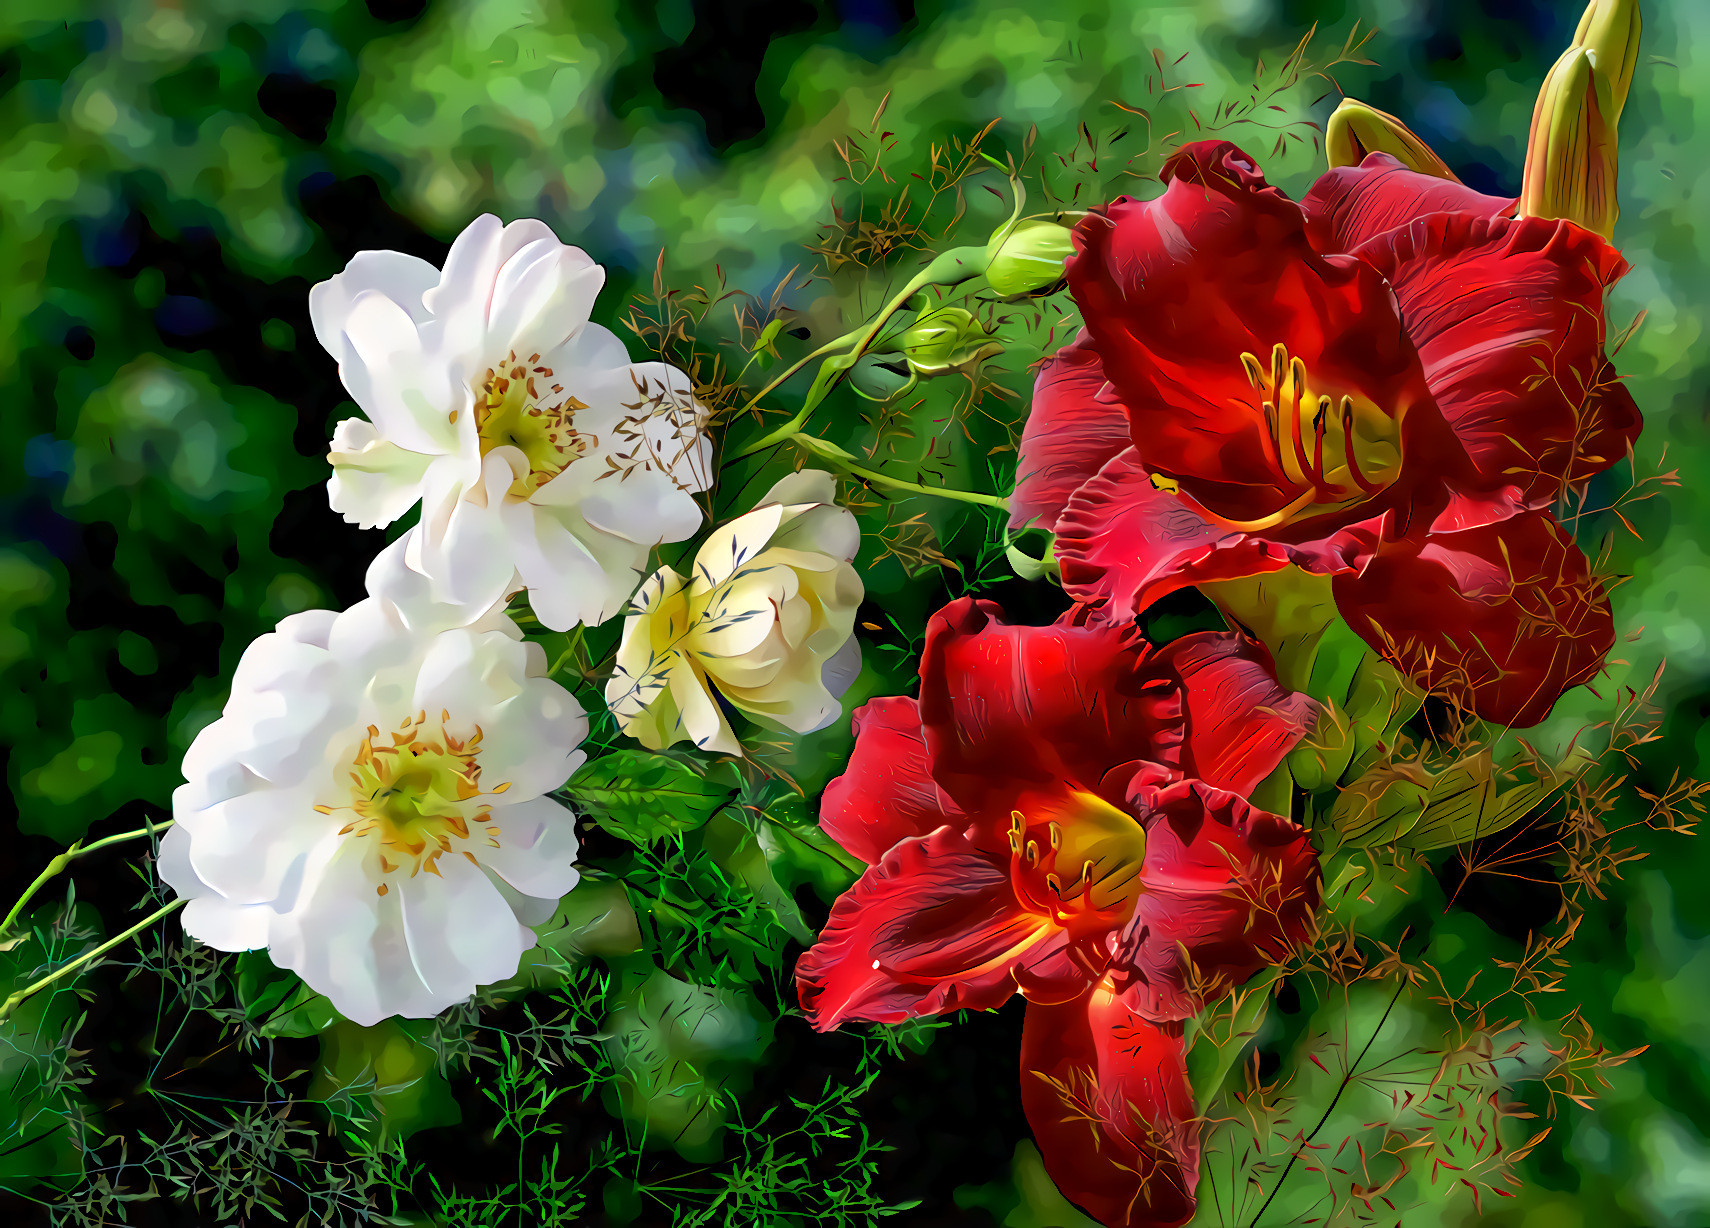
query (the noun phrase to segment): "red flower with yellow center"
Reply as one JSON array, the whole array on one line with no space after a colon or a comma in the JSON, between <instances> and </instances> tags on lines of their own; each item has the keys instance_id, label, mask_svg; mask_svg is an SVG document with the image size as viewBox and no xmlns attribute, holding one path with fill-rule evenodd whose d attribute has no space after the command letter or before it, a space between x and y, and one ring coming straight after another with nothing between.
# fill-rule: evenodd
<instances>
[{"instance_id":1,"label":"red flower with yellow center","mask_svg":"<svg viewBox=\"0 0 1710 1228\"><path fill-rule=\"evenodd\" d=\"M1317 719L1317 705L1278 686L1260 647L1234 634L1199 633L1154 650L1130 628L1062 625L1039 628L1006 625L996 605L963 598L936 614L927 628L919 698L875 699L856 713L857 741L846 773L825 790L821 826L871 867L836 904L818 942L796 966L802 1008L820 1031L850 1019L891 1022L964 1008L995 1008L1019 989L1029 1001L1022 1056L1022 1098L1048 1169L1066 1193L1109 1225L1176 1225L1191 1215L1198 1162L1197 1124L1184 1069L1181 1021L1285 952L1302 935L1319 896L1318 862L1303 829L1244 800Z\"/></svg>"},{"instance_id":2,"label":"red flower with yellow center","mask_svg":"<svg viewBox=\"0 0 1710 1228\"><path fill-rule=\"evenodd\" d=\"M1123 617L1179 587L1296 567L1331 577L1339 609L1356 633L1424 685L1449 692L1485 719L1526 726L1543 718L1563 690L1594 675L1614 640L1608 601L1582 554L1547 509L1565 492L1628 454L1640 417L1604 355L1603 293L1627 266L1602 238L1569 222L1506 218L1514 203L1406 169L1386 153L1326 174L1298 204L1270 186L1243 152L1223 141L1187 145L1163 169L1166 192L1147 203L1123 198L1078 223L1066 276L1086 329L1041 370L1023 443L1011 523L1052 529L1066 589Z\"/></svg>"}]
</instances>

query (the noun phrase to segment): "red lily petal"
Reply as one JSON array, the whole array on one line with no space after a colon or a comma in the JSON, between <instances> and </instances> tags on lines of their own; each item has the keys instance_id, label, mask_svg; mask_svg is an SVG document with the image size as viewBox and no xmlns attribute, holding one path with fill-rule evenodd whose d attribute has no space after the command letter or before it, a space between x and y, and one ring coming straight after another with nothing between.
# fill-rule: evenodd
<instances>
[{"instance_id":1,"label":"red lily petal","mask_svg":"<svg viewBox=\"0 0 1710 1228\"><path fill-rule=\"evenodd\" d=\"M1017 529L1031 524L1052 531L1071 495L1112 457L1130 446L1127 412L1108 385L1102 365L1084 329L1073 343L1063 347L1040 369L1019 450L1017 477L1010 503L1010 526Z\"/></svg>"},{"instance_id":2,"label":"red lily petal","mask_svg":"<svg viewBox=\"0 0 1710 1228\"><path fill-rule=\"evenodd\" d=\"M1175 674L1157 662L1135 630L1104 625L1027 627L1006 624L996 604L963 598L938 611L928 625L921 663L921 713L935 780L964 811L1008 825L1010 812L1031 789L1055 798L1067 787L1102 793L1113 770L1142 759L1173 769L1179 765L1184 710ZM1108 800L1121 804L1120 792Z\"/></svg>"},{"instance_id":3,"label":"red lily petal","mask_svg":"<svg viewBox=\"0 0 1710 1228\"><path fill-rule=\"evenodd\" d=\"M1569 485L1577 484L1616 464L1629 454L1642 429L1642 416L1631 394L1615 374L1612 365L1606 361L1600 369L1591 393L1580 414L1578 442L1564 480Z\"/></svg>"},{"instance_id":4,"label":"red lily petal","mask_svg":"<svg viewBox=\"0 0 1710 1228\"><path fill-rule=\"evenodd\" d=\"M1165 194L1146 203L1122 198L1075 226L1077 253L1066 262L1068 282L1109 378L1129 411L1131 429L1149 469L1174 479L1200 506L1231 522L1252 522L1280 513L1301 492L1281 467L1258 393L1243 368L1243 352L1267 367L1276 344L1304 363L1313 387L1326 394L1358 394L1392 417L1429 414L1429 393L1387 286L1370 265L1350 257L1321 255L1308 244L1301 208L1267 183L1249 159L1226 141L1188 144L1164 166Z\"/></svg>"},{"instance_id":5,"label":"red lily petal","mask_svg":"<svg viewBox=\"0 0 1710 1228\"><path fill-rule=\"evenodd\" d=\"M1336 577L1332 586L1340 613L1365 641L1425 687L1450 695L1486 721L1521 728L1543 720L1563 691L1590 679L1601 669L1615 638L1608 597L1590 574L1588 560L1555 520L1545 512L1531 512L1457 532L1434 532L1424 539L1397 543L1374 557L1361 574Z\"/></svg>"},{"instance_id":6,"label":"red lily petal","mask_svg":"<svg viewBox=\"0 0 1710 1228\"><path fill-rule=\"evenodd\" d=\"M959 831L947 826L927 836L902 840L837 900L817 943L797 960L796 979L801 1006L815 1029L827 1031L852 1018L888 1023L965 1008L982 1009L998 1006L1015 992L1018 964L1049 960L1068 940L1049 920L1021 909L1011 885L1008 866L976 850Z\"/></svg>"},{"instance_id":7,"label":"red lily petal","mask_svg":"<svg viewBox=\"0 0 1710 1228\"><path fill-rule=\"evenodd\" d=\"M1281 569L1289 560L1284 550L1256 537L1212 523L1172 493L1155 487L1132 447L1114 457L1074 492L1057 522L1055 550L1065 590L1079 602L1105 603L1113 621L1122 621L1172 591L1206 581L1234 578Z\"/></svg>"},{"instance_id":8,"label":"red lily petal","mask_svg":"<svg viewBox=\"0 0 1710 1228\"><path fill-rule=\"evenodd\" d=\"M1372 152L1358 166L1334 168L1319 178L1300 203L1306 218L1306 233L1313 246L1322 253L1350 253L1367 241L1425 215L1437 212L1452 212L1484 217L1512 214L1517 199L1488 196L1458 183L1410 170L1389 153Z\"/></svg>"},{"instance_id":9,"label":"red lily petal","mask_svg":"<svg viewBox=\"0 0 1710 1228\"><path fill-rule=\"evenodd\" d=\"M1183 1019L1201 1010L1206 999L1241 983L1265 965L1280 961L1304 935L1321 890L1318 859L1305 830L1289 820L1255 808L1236 795L1189 780L1158 790L1142 790L1131 804L1143 814L1147 843L1141 877L1142 889L1133 916L1117 941L1113 961L1131 970L1135 979L1129 989L1136 1010L1150 1019Z\"/></svg>"},{"instance_id":10,"label":"red lily petal","mask_svg":"<svg viewBox=\"0 0 1710 1228\"><path fill-rule=\"evenodd\" d=\"M1200 1154L1199 1123L1186 1073L1182 1024L1152 1023L1135 1012L1103 982L1078 999L1057 1005L1028 1002L1021 1046L1021 1099L1046 1169L1063 1194L1108 1228L1177 1228L1193 1215Z\"/></svg>"},{"instance_id":11,"label":"red lily petal","mask_svg":"<svg viewBox=\"0 0 1710 1228\"><path fill-rule=\"evenodd\" d=\"M1593 397L1605 370L1604 290L1627 271L1626 261L1598 235L1568 222L1531 218L1515 220L1435 213L1362 245L1356 253L1389 279L1438 406L1487 482L1518 484L1532 500L1554 501L1571 475L1583 478L1625 455L1639 420L1621 404L1598 408L1599 423L1590 419Z\"/></svg>"},{"instance_id":12,"label":"red lily petal","mask_svg":"<svg viewBox=\"0 0 1710 1228\"><path fill-rule=\"evenodd\" d=\"M1104 605L1109 622L1121 622L1171 592L1200 583L1267 573L1293 564L1319 575L1351 570L1363 565L1375 540L1375 523L1363 521L1350 525L1329 525L1325 537L1280 542L1272 535L1245 534L1210 521L1176 495L1155 487L1132 447L1112 459L1074 494L1057 523L1056 553L1065 590L1079 602Z\"/></svg>"},{"instance_id":13,"label":"red lily petal","mask_svg":"<svg viewBox=\"0 0 1710 1228\"><path fill-rule=\"evenodd\" d=\"M1234 633L1200 632L1179 638L1159 650L1181 675L1188 711L1186 753L1183 760L1183 775L1244 797L1270 774L1317 721L1321 707L1308 696L1286 690L1278 683L1270 656L1262 644Z\"/></svg>"},{"instance_id":14,"label":"red lily petal","mask_svg":"<svg viewBox=\"0 0 1710 1228\"><path fill-rule=\"evenodd\" d=\"M847 851L872 865L899 841L932 832L942 825L962 826L967 820L931 778L917 702L908 696L876 698L854 712L853 723L856 739L846 771L825 788L820 808L819 825Z\"/></svg>"}]
</instances>

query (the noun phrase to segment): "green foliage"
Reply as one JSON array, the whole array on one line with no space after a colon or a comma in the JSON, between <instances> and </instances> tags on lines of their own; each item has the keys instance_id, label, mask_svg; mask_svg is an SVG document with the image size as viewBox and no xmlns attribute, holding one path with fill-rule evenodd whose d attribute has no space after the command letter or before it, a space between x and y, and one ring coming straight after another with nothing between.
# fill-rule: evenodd
<instances>
[{"instance_id":1,"label":"green foliage","mask_svg":"<svg viewBox=\"0 0 1710 1228\"><path fill-rule=\"evenodd\" d=\"M672 834L694 831L735 800L739 791L738 775L730 763L707 764L688 755L623 748L589 762L564 787L570 801L610 832L642 846Z\"/></svg>"}]
</instances>

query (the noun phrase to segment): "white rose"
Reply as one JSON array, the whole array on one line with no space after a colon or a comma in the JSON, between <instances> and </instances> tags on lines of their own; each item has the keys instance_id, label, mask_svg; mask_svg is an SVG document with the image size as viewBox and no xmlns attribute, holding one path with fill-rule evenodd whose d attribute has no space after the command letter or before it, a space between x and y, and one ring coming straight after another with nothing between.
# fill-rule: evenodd
<instances>
[{"instance_id":1,"label":"white rose","mask_svg":"<svg viewBox=\"0 0 1710 1228\"><path fill-rule=\"evenodd\" d=\"M525 585L537 617L555 630L614 617L644 572L649 548L693 535L703 518L693 495L709 485L711 446L704 432L707 416L683 371L659 362L632 364L621 340L588 318L605 273L584 251L560 243L544 223L528 219L505 226L484 214L455 240L442 271L415 257L389 251L360 252L341 274L313 287L309 307L318 339L337 360L344 384L367 417L340 422L331 445L330 503L349 520L370 527L391 523L420 501L423 509L408 564L431 580L435 599L481 611Z\"/></svg>"},{"instance_id":2,"label":"white rose","mask_svg":"<svg viewBox=\"0 0 1710 1228\"><path fill-rule=\"evenodd\" d=\"M224 715L200 732L184 758L185 783L173 793L175 824L163 839L160 872L175 892L190 898L182 917L186 932L223 951L268 948L275 964L295 971L349 1018L366 1026L393 1014L425 1018L512 974L536 937L527 925L542 922L576 881L574 814L548 796L584 761L585 713L567 691L547 678L544 654L497 608L469 625L453 625L444 608L419 601L422 580L403 566L407 537L386 550L369 571L373 596L340 614L318 609L291 616L250 645L239 662Z\"/></svg>"},{"instance_id":3,"label":"white rose","mask_svg":"<svg viewBox=\"0 0 1710 1228\"><path fill-rule=\"evenodd\" d=\"M713 533L697 553L691 579L665 567L650 577L633 599L606 698L621 728L654 750L686 738L703 749L738 755L742 748L719 707L718 696L762 724L803 733L823 728L841 713L840 697L860 670L859 644L852 636L855 611L863 596L863 585L851 564L860 541L853 514L835 504L832 476L809 469L779 481L755 509Z\"/></svg>"}]
</instances>

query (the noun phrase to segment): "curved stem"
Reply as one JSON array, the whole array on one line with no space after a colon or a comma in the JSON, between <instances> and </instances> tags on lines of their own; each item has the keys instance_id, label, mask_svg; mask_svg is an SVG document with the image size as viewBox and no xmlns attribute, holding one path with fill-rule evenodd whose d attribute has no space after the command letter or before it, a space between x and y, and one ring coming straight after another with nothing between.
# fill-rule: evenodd
<instances>
[{"instance_id":1,"label":"curved stem","mask_svg":"<svg viewBox=\"0 0 1710 1228\"><path fill-rule=\"evenodd\" d=\"M929 487L919 483L896 478L857 464L852 456L841 448L813 436L798 434L793 437L794 442L848 472L873 484L912 494L927 495L989 507L1008 512L1009 500L999 496L940 487Z\"/></svg>"},{"instance_id":2,"label":"curved stem","mask_svg":"<svg viewBox=\"0 0 1710 1228\"><path fill-rule=\"evenodd\" d=\"M912 297L930 285L954 285L981 275L985 266L972 267L970 261L984 257L984 249L954 248L942 253L911 279L859 333L846 334L800 360L752 398L740 413L751 408L771 390L814 358L847 343L852 335L857 338L848 353L850 365L861 356L887 322ZM840 369L828 379L818 380L803 405L789 421L726 459L738 460L782 443L798 435L810 415L841 375Z\"/></svg>"},{"instance_id":3,"label":"curved stem","mask_svg":"<svg viewBox=\"0 0 1710 1228\"><path fill-rule=\"evenodd\" d=\"M10 933L20 914L41 887L64 870L76 858L113 844L164 831L172 826L175 820L167 821L132 831L108 836L86 845L79 841L72 844L66 851L55 856L20 897L0 924L0 936Z\"/></svg>"},{"instance_id":4,"label":"curved stem","mask_svg":"<svg viewBox=\"0 0 1710 1228\"><path fill-rule=\"evenodd\" d=\"M13 993L0 1004L0 1021L4 1021L24 1000L126 941L159 920L167 916L187 903L187 898L179 897L121 933L74 959L23 989Z\"/></svg>"}]
</instances>

